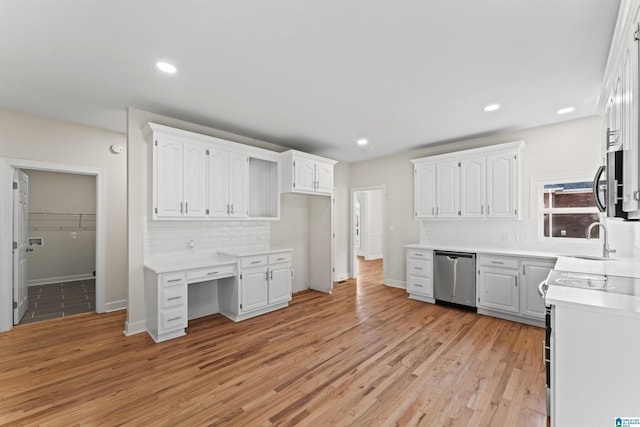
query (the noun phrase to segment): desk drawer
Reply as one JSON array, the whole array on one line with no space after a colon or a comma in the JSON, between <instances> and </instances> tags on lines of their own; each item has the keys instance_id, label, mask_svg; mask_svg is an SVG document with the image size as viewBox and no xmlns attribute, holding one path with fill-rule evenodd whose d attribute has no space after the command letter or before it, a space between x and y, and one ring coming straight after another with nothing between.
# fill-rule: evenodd
<instances>
[{"instance_id":1,"label":"desk drawer","mask_svg":"<svg viewBox=\"0 0 640 427\"><path fill-rule=\"evenodd\" d=\"M291 263L291 254L292 253L288 252L287 253L283 253L273 254L268 256L268 263L271 264L283 263L287 262Z\"/></svg>"},{"instance_id":2,"label":"desk drawer","mask_svg":"<svg viewBox=\"0 0 640 427\"><path fill-rule=\"evenodd\" d=\"M186 285L185 273L180 273L166 274L162 275L161 282L163 288L182 285Z\"/></svg>"},{"instance_id":3,"label":"desk drawer","mask_svg":"<svg viewBox=\"0 0 640 427\"><path fill-rule=\"evenodd\" d=\"M408 261L408 271L409 275L419 276L426 277L432 277L432 262L428 260L412 259L410 258Z\"/></svg>"},{"instance_id":4,"label":"desk drawer","mask_svg":"<svg viewBox=\"0 0 640 427\"><path fill-rule=\"evenodd\" d=\"M225 277L229 277L235 275L235 265L222 265L224 266L219 266L187 271L187 282L191 283L199 281L212 280Z\"/></svg>"},{"instance_id":5,"label":"desk drawer","mask_svg":"<svg viewBox=\"0 0 640 427\"><path fill-rule=\"evenodd\" d=\"M186 286L174 286L161 290L161 299L160 301L161 309L165 309L175 307L183 306L186 302L187 297L186 294Z\"/></svg>"},{"instance_id":6,"label":"desk drawer","mask_svg":"<svg viewBox=\"0 0 640 427\"><path fill-rule=\"evenodd\" d=\"M265 255L259 255L261 256L246 257L241 259L241 268L257 267L267 265L268 259L269 258Z\"/></svg>"},{"instance_id":7,"label":"desk drawer","mask_svg":"<svg viewBox=\"0 0 640 427\"><path fill-rule=\"evenodd\" d=\"M160 313L160 330L162 333L173 330L178 329L182 329L187 327L187 312L186 307L170 310L162 310Z\"/></svg>"},{"instance_id":8,"label":"desk drawer","mask_svg":"<svg viewBox=\"0 0 640 427\"><path fill-rule=\"evenodd\" d=\"M431 250L410 249L409 251L408 249L408 256L411 258L424 259L428 260L432 260L432 255L433 251Z\"/></svg>"}]
</instances>

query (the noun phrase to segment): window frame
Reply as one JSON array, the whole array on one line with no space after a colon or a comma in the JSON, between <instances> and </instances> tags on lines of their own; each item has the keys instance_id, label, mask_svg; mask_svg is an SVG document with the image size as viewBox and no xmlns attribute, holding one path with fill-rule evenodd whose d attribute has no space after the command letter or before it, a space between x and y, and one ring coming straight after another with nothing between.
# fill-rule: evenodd
<instances>
[{"instance_id":1,"label":"window frame","mask_svg":"<svg viewBox=\"0 0 640 427\"><path fill-rule=\"evenodd\" d=\"M602 222L602 214L596 206L587 208L583 207L575 208L545 208L544 203L545 185L555 184L565 182L580 182L593 180L593 174L589 172L573 172L575 173L557 174L532 178L531 189L532 198L531 214L536 223L537 233L539 241L548 243L559 244L593 246L602 244L602 233L596 238L589 239L585 238L569 237L553 237L544 235L544 215L549 213L556 214L568 213L581 214L598 214L599 222Z\"/></svg>"}]
</instances>

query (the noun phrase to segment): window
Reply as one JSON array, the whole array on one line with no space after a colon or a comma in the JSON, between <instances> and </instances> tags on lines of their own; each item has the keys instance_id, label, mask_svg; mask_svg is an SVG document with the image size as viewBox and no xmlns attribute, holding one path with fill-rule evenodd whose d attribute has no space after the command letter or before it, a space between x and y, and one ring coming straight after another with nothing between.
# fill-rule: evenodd
<instances>
[{"instance_id":1,"label":"window","mask_svg":"<svg viewBox=\"0 0 640 427\"><path fill-rule=\"evenodd\" d=\"M545 183L542 188L542 237L547 238L573 238L586 239L586 230L590 223L599 222L599 212L595 204L592 192L592 183L588 181L571 180L566 182L550 183ZM593 230L592 238L599 238L599 226Z\"/></svg>"}]
</instances>

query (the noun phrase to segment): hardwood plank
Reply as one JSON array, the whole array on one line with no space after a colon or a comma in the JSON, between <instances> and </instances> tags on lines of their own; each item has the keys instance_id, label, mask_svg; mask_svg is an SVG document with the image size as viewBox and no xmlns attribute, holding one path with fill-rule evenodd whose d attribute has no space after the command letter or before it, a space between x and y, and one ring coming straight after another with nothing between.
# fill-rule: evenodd
<instances>
[{"instance_id":1,"label":"hardwood plank","mask_svg":"<svg viewBox=\"0 0 640 427\"><path fill-rule=\"evenodd\" d=\"M289 308L235 324L219 314L192 320L186 336L156 345L145 333L126 338L122 332L126 313L118 312L99 315L91 313L18 326L0 337L0 425L217 425L221 426L322 425L493 426L513 425L537 427L546 425L544 371L540 355L540 342L545 338L543 329L407 299L405 290L382 286L381 260L359 263L359 279L336 284L332 296L307 290L296 294Z\"/></svg>"}]
</instances>

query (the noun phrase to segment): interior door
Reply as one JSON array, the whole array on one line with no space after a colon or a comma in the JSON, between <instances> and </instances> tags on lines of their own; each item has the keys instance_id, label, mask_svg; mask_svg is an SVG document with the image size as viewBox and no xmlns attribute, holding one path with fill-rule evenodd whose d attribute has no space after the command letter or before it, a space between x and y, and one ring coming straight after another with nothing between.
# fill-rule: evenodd
<instances>
[{"instance_id":1,"label":"interior door","mask_svg":"<svg viewBox=\"0 0 640 427\"><path fill-rule=\"evenodd\" d=\"M13 226L13 240L14 244L13 257L13 262L14 310L14 324L18 324L26 312L28 307L28 293L27 276L28 254L30 250L28 243L28 176L22 171L17 168L14 172L14 203Z\"/></svg>"}]
</instances>

